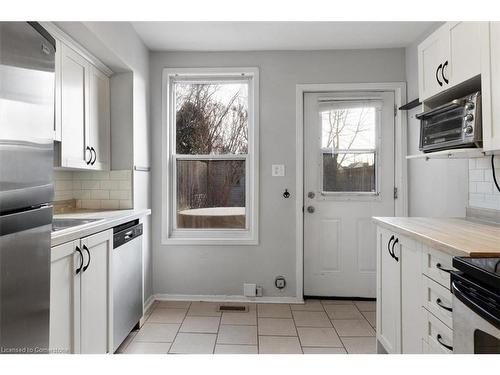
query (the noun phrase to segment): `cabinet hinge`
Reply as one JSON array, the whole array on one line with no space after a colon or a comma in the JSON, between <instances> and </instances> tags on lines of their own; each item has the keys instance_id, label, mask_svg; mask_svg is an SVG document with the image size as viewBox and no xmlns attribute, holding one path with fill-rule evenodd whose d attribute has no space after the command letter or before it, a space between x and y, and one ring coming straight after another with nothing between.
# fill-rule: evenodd
<instances>
[{"instance_id":1,"label":"cabinet hinge","mask_svg":"<svg viewBox=\"0 0 500 375\"><path fill-rule=\"evenodd\" d=\"M398 188L396 187L394 187L393 194L394 199L398 199Z\"/></svg>"},{"instance_id":2,"label":"cabinet hinge","mask_svg":"<svg viewBox=\"0 0 500 375\"><path fill-rule=\"evenodd\" d=\"M398 108L395 104L394 109L394 117L396 117L397 116Z\"/></svg>"}]
</instances>

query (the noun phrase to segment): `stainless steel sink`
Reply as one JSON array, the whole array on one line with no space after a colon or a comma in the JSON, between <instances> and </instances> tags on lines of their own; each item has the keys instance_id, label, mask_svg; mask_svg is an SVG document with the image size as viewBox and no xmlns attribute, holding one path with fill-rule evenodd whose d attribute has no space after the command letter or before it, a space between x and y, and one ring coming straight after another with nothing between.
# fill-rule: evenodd
<instances>
[{"instance_id":1,"label":"stainless steel sink","mask_svg":"<svg viewBox=\"0 0 500 375\"><path fill-rule=\"evenodd\" d=\"M101 221L104 219L60 219L54 218L52 224L52 231L58 231L66 229L73 227L89 224L97 221Z\"/></svg>"}]
</instances>

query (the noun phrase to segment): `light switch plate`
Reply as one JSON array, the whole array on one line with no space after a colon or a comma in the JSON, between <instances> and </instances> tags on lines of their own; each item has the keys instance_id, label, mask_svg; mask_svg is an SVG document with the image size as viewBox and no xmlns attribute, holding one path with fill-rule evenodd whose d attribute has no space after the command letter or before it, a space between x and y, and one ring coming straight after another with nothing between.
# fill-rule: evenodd
<instances>
[{"instance_id":1,"label":"light switch plate","mask_svg":"<svg viewBox=\"0 0 500 375\"><path fill-rule=\"evenodd\" d=\"M285 166L282 164L273 164L272 167L272 175L273 177L280 176L278 177L285 176Z\"/></svg>"}]
</instances>

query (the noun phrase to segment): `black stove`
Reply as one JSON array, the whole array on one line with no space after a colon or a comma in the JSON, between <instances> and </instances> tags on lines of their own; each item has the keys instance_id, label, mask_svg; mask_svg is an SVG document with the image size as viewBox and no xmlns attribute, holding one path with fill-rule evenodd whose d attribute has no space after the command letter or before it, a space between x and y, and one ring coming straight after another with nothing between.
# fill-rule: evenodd
<instances>
[{"instance_id":1,"label":"black stove","mask_svg":"<svg viewBox=\"0 0 500 375\"><path fill-rule=\"evenodd\" d=\"M453 271L451 275L451 289L455 297L457 298L478 314L495 326L500 328L500 258L475 258L453 257L453 267L459 271Z\"/></svg>"}]
</instances>

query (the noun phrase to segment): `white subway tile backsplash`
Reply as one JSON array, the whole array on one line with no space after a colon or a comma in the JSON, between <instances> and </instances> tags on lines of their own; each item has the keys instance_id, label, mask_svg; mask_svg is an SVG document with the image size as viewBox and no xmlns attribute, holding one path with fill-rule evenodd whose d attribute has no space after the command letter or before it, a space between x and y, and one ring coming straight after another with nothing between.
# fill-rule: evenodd
<instances>
[{"instance_id":1,"label":"white subway tile backsplash","mask_svg":"<svg viewBox=\"0 0 500 375\"><path fill-rule=\"evenodd\" d=\"M489 157L486 157L482 158L477 158L476 161L476 165L475 169L491 169L491 158Z\"/></svg>"},{"instance_id":2,"label":"white subway tile backsplash","mask_svg":"<svg viewBox=\"0 0 500 375\"><path fill-rule=\"evenodd\" d=\"M115 199L124 200L131 199L131 191L129 190L112 190L108 193L110 194L109 197L111 199Z\"/></svg>"},{"instance_id":3,"label":"white subway tile backsplash","mask_svg":"<svg viewBox=\"0 0 500 375\"><path fill-rule=\"evenodd\" d=\"M129 179L131 175L131 171L127 170L122 170L118 171L110 171L109 174L109 179L116 180L124 180Z\"/></svg>"},{"instance_id":4,"label":"white subway tile backsplash","mask_svg":"<svg viewBox=\"0 0 500 375\"><path fill-rule=\"evenodd\" d=\"M92 190L91 193L91 199L100 200L108 199L110 198L110 194L108 190Z\"/></svg>"},{"instance_id":5,"label":"white subway tile backsplash","mask_svg":"<svg viewBox=\"0 0 500 375\"><path fill-rule=\"evenodd\" d=\"M132 206L132 201L130 200L121 200L120 199L119 204L120 209L124 209L131 208Z\"/></svg>"},{"instance_id":6,"label":"white subway tile backsplash","mask_svg":"<svg viewBox=\"0 0 500 375\"><path fill-rule=\"evenodd\" d=\"M101 207L101 201L99 200L82 200L81 203L81 208L84 209L100 209Z\"/></svg>"},{"instance_id":7,"label":"white subway tile backsplash","mask_svg":"<svg viewBox=\"0 0 500 375\"><path fill-rule=\"evenodd\" d=\"M100 183L99 181L91 180L82 180L81 183L82 189L84 189L95 190L100 189Z\"/></svg>"},{"instance_id":8,"label":"white subway tile backsplash","mask_svg":"<svg viewBox=\"0 0 500 375\"><path fill-rule=\"evenodd\" d=\"M119 183L119 189L122 190L130 190L131 188L131 181L129 180L120 180Z\"/></svg>"},{"instance_id":9,"label":"white subway tile backsplash","mask_svg":"<svg viewBox=\"0 0 500 375\"><path fill-rule=\"evenodd\" d=\"M75 199L77 208L88 209L128 209L133 208L132 199L132 171L128 170L114 171L109 172L101 171L62 171L58 170L54 171L55 201Z\"/></svg>"},{"instance_id":10,"label":"white subway tile backsplash","mask_svg":"<svg viewBox=\"0 0 500 375\"><path fill-rule=\"evenodd\" d=\"M478 169L471 169L473 170L469 170L469 181L484 181L484 174L485 176L484 170Z\"/></svg>"},{"instance_id":11,"label":"white subway tile backsplash","mask_svg":"<svg viewBox=\"0 0 500 375\"><path fill-rule=\"evenodd\" d=\"M120 181L118 180L102 180L101 179L100 184L101 189L114 190L118 190L119 188Z\"/></svg>"},{"instance_id":12,"label":"white subway tile backsplash","mask_svg":"<svg viewBox=\"0 0 500 375\"><path fill-rule=\"evenodd\" d=\"M482 158L469 159L469 206L483 208L500 210L500 193L494 184L491 166L491 156L487 156ZM495 159L495 170L498 182L500 182L500 156L496 156Z\"/></svg>"},{"instance_id":13,"label":"white subway tile backsplash","mask_svg":"<svg viewBox=\"0 0 500 375\"><path fill-rule=\"evenodd\" d=\"M101 205L101 209L120 209L119 200L102 200L100 201ZM129 208L131 207L126 207Z\"/></svg>"},{"instance_id":14,"label":"white subway tile backsplash","mask_svg":"<svg viewBox=\"0 0 500 375\"><path fill-rule=\"evenodd\" d=\"M476 182L476 189L478 193L492 194L493 192L493 187L491 183L487 182Z\"/></svg>"}]
</instances>

